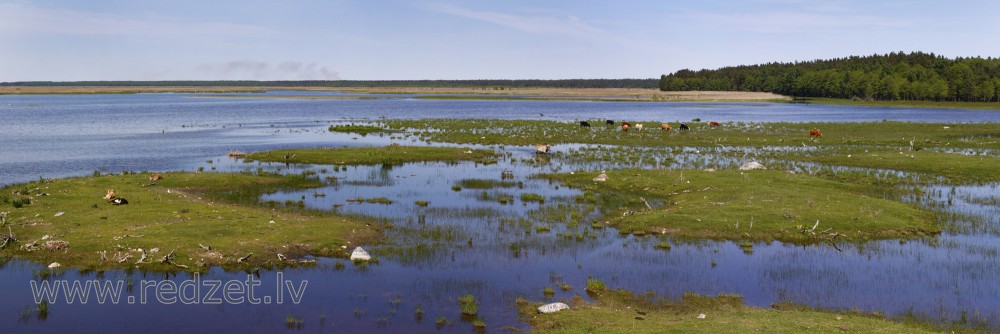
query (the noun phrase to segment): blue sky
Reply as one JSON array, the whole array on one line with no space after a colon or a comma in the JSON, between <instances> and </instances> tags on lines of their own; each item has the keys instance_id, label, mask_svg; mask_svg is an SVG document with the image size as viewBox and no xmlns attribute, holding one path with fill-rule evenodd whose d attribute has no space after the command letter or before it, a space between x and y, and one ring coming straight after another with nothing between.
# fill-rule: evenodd
<instances>
[{"instance_id":1,"label":"blue sky","mask_svg":"<svg viewBox=\"0 0 1000 334\"><path fill-rule=\"evenodd\" d=\"M67 1L0 1L0 82L39 80L285 80L318 79L372 80L393 79L497 79L652 78L684 68L696 69L780 61L807 60L899 51L926 51L950 57L979 56L1000 57L1000 1L857 1L853 0L635 1L421 1L338 1L334 0L264 1L144 1L122 0Z\"/></svg>"}]
</instances>

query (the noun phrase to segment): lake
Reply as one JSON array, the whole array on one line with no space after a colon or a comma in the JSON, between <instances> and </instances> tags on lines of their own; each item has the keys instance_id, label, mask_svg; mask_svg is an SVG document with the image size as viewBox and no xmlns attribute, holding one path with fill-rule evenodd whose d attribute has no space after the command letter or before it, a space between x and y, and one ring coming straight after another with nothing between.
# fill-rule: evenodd
<instances>
[{"instance_id":1,"label":"lake","mask_svg":"<svg viewBox=\"0 0 1000 334\"><path fill-rule=\"evenodd\" d=\"M132 171L196 170L230 172L261 169L289 172L313 171L342 180L319 189L264 195L266 201L302 200L307 207L378 217L394 224L386 244L368 248L381 261L361 268L341 259L318 259L317 266L253 274L215 269L202 275L164 275L132 270L93 272L62 271L49 279L133 282L126 297L141 297L144 282L235 281L258 279L264 296L284 295L285 303L200 303L124 302L52 303L46 316L34 313L31 281L38 285L44 265L10 259L0 265L0 332L124 331L133 332L223 331L272 332L288 330L287 317L301 318L303 332L470 332L472 324L460 318L457 297L468 292L476 296L489 331L501 332L504 326L527 328L517 317L514 301L519 295L534 301L566 299L583 292L588 276L604 280L610 287L677 297L685 292L742 294L749 305L765 307L779 300L840 310L880 311L892 316L911 314L942 322L966 320L999 328L1000 314L1000 208L994 204L1000 184L956 187L953 210L971 216L977 227L945 233L936 238L909 241L887 240L853 244L803 246L779 243L756 243L749 254L734 242L669 240L673 246L668 252L655 248L658 237L621 236L615 230L553 224L550 232L541 233L517 223L524 219L535 223L542 206L571 202L578 191L530 176L540 173L616 167L567 161L524 163L535 158L530 147L505 147L512 156L492 165L420 163L397 166L350 166L345 170L322 166L246 163L225 157L230 149L247 152L287 148L386 145L394 141L386 136L329 133L330 124L411 118L471 118L538 119L574 122L581 120L688 121L694 118L724 122L875 122L884 120L917 122L1000 123L1000 111L882 108L763 103L586 102L510 100L428 100L405 96L359 95L367 99L329 100L266 98L270 95L344 96L348 94L275 91L243 98L206 94L64 95L0 95L0 185L49 178ZM517 187L454 191L450 187L463 178L499 178L504 170L512 170ZM494 198L524 192L544 194L548 202L500 204ZM387 197L400 204L391 205L345 202L351 197ZM286 282L295 288L306 282L300 301L294 304ZM411 204L418 199L431 199L432 206L424 208ZM543 296L545 286L555 288L554 296ZM444 326L434 324L439 316L450 320ZM425 315L416 317L418 304Z\"/></svg>"}]
</instances>

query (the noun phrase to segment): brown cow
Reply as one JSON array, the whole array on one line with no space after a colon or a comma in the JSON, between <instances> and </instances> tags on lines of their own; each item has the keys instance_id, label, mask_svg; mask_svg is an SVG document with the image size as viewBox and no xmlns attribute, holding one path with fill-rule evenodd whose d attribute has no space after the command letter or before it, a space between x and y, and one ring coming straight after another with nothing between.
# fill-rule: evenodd
<instances>
[{"instance_id":1,"label":"brown cow","mask_svg":"<svg viewBox=\"0 0 1000 334\"><path fill-rule=\"evenodd\" d=\"M712 121L709 123L711 127L717 127L721 126L721 124L715 121Z\"/></svg>"},{"instance_id":2,"label":"brown cow","mask_svg":"<svg viewBox=\"0 0 1000 334\"><path fill-rule=\"evenodd\" d=\"M823 135L818 129L810 129L809 132L810 139L820 138L824 136Z\"/></svg>"},{"instance_id":3,"label":"brown cow","mask_svg":"<svg viewBox=\"0 0 1000 334\"><path fill-rule=\"evenodd\" d=\"M665 123L662 123L661 126L661 130L664 130L668 131L672 130L672 128L669 124Z\"/></svg>"},{"instance_id":4,"label":"brown cow","mask_svg":"<svg viewBox=\"0 0 1000 334\"><path fill-rule=\"evenodd\" d=\"M534 152L537 154L548 154L548 153L551 149L551 145L547 144L536 144L535 147L536 151Z\"/></svg>"},{"instance_id":5,"label":"brown cow","mask_svg":"<svg viewBox=\"0 0 1000 334\"><path fill-rule=\"evenodd\" d=\"M624 122L620 122L622 130L623 131L628 131L628 129L632 126L631 123L622 121Z\"/></svg>"},{"instance_id":6,"label":"brown cow","mask_svg":"<svg viewBox=\"0 0 1000 334\"><path fill-rule=\"evenodd\" d=\"M163 179L162 174L158 173L156 173L150 175L149 180L152 181L162 180Z\"/></svg>"},{"instance_id":7,"label":"brown cow","mask_svg":"<svg viewBox=\"0 0 1000 334\"><path fill-rule=\"evenodd\" d=\"M116 194L114 190L112 189L107 189L107 192L105 196L104 197L105 200L111 200L115 198L116 198Z\"/></svg>"}]
</instances>

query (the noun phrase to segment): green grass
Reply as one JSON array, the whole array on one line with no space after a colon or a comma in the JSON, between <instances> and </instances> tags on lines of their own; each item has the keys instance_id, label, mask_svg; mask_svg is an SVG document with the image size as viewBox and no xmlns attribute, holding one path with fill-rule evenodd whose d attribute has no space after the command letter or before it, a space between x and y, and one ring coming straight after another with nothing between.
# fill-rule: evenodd
<instances>
[{"instance_id":1,"label":"green grass","mask_svg":"<svg viewBox=\"0 0 1000 334\"><path fill-rule=\"evenodd\" d=\"M545 143L557 145L563 143L603 144L645 147L689 147L748 146L752 147L775 146L829 146L834 145L908 147L911 140L928 147L1000 149L1000 135L995 124L947 124L895 122L837 123L760 123L724 122L721 127L709 128L706 120L702 122L688 122L691 131L676 130L679 120L669 118L654 121L643 121L646 130L622 132L616 127L594 126L590 128L580 128L578 123L528 120L492 120L476 119L462 120L446 119L424 120L390 120L385 123L391 128L411 131L423 140L464 144L505 145L531 145ZM816 142L809 140L808 130L818 128L825 136ZM659 122L668 122L676 128L672 131L659 131Z\"/></svg>"},{"instance_id":2,"label":"green grass","mask_svg":"<svg viewBox=\"0 0 1000 334\"><path fill-rule=\"evenodd\" d=\"M397 131L377 126L365 125L359 125L351 124L349 125L334 125L329 127L327 131L333 132L352 133L356 133L365 136L370 133L386 133L397 132Z\"/></svg>"},{"instance_id":3,"label":"green grass","mask_svg":"<svg viewBox=\"0 0 1000 334\"><path fill-rule=\"evenodd\" d=\"M518 186L518 182L510 181L500 181L488 179L461 179L456 185L462 188L477 189L508 188Z\"/></svg>"},{"instance_id":4,"label":"green grass","mask_svg":"<svg viewBox=\"0 0 1000 334\"><path fill-rule=\"evenodd\" d=\"M594 189L605 194L601 210L620 231L667 234L685 237L737 240L777 240L793 242L811 242L828 239L837 233L836 239L858 240L917 237L940 233L931 212L901 202L870 196L873 191L868 187L826 179L822 177L768 170L747 171L727 170L713 172L693 170L624 170L607 172L611 182L594 182L590 180L598 173L557 174L544 176L567 183L572 187ZM638 197L665 204L651 209L630 200Z\"/></svg>"},{"instance_id":5,"label":"green grass","mask_svg":"<svg viewBox=\"0 0 1000 334\"><path fill-rule=\"evenodd\" d=\"M249 153L243 159L249 161L282 162L291 163L324 164L369 165L376 164L399 164L411 162L432 161L444 161L448 162L484 160L494 157L494 152L487 150L472 150L464 148L440 147L420 147L391 145L380 147L339 148L327 148L278 150Z\"/></svg>"},{"instance_id":6,"label":"green grass","mask_svg":"<svg viewBox=\"0 0 1000 334\"><path fill-rule=\"evenodd\" d=\"M884 149L842 148L813 152L778 155L783 159L812 162L830 165L885 169L941 176L947 178L954 183L983 182L995 182L1000 180L1000 158L989 156L946 153L927 150L911 150L907 148L890 150Z\"/></svg>"},{"instance_id":7,"label":"green grass","mask_svg":"<svg viewBox=\"0 0 1000 334\"><path fill-rule=\"evenodd\" d=\"M520 196L521 201L524 202L535 202L544 203L546 198L542 195L531 193L522 193Z\"/></svg>"},{"instance_id":8,"label":"green grass","mask_svg":"<svg viewBox=\"0 0 1000 334\"><path fill-rule=\"evenodd\" d=\"M3 193L23 188L51 194L35 198L33 205L11 210L6 222L21 243L0 252L4 256L11 255L43 263L58 262L64 266L88 269L138 267L144 270L173 271L185 269L174 265L160 263L160 259L172 251L177 252L173 264L188 266L188 270L205 270L210 267L238 268L293 265L295 261L278 262L277 253L294 260L306 255L345 257L349 254L342 248L376 241L381 234L378 225L366 227L367 220L259 202L260 195L283 189L301 189L323 185L319 180L300 176L285 176L213 173L163 173L164 179L149 187L148 175L116 175L62 179L51 182L35 182L5 187ZM59 251L23 251L20 247L36 241L41 245L54 240L68 242L68 247ZM109 187L129 201L127 205L115 206L102 198ZM147 251L147 263L135 264L141 255L140 248ZM235 260L254 254L241 264ZM49 235L51 239L41 241L43 235ZM209 246L211 250L204 250L200 245Z\"/></svg>"},{"instance_id":9,"label":"green grass","mask_svg":"<svg viewBox=\"0 0 1000 334\"><path fill-rule=\"evenodd\" d=\"M747 333L940 333L937 329L914 324L893 322L877 314L867 314L856 312L828 312L790 308L774 309L747 307L739 295L723 294L713 297L686 294L679 300L673 301L660 299L650 294L639 296L623 290L606 290L597 295L595 302L589 303L577 296L570 303L571 309L549 314L536 314L535 307L542 304L528 303L519 306L519 310L533 327L532 332L541 334L576 333L730 333L738 334ZM705 314L705 319L698 319L698 314Z\"/></svg>"}]
</instances>

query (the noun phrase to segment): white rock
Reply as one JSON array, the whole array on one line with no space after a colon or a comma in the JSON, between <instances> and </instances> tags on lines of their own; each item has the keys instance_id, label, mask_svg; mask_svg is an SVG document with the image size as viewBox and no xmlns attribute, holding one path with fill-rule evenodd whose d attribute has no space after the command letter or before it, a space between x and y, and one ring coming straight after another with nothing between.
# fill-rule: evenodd
<instances>
[{"instance_id":1,"label":"white rock","mask_svg":"<svg viewBox=\"0 0 1000 334\"><path fill-rule=\"evenodd\" d=\"M47 235L43 235L41 239L42 240L46 240L51 238L51 236L50 236L46 234Z\"/></svg>"},{"instance_id":2,"label":"white rock","mask_svg":"<svg viewBox=\"0 0 1000 334\"><path fill-rule=\"evenodd\" d=\"M697 317L697 319L705 319L706 317L706 315L704 314L699 314Z\"/></svg>"},{"instance_id":3,"label":"white rock","mask_svg":"<svg viewBox=\"0 0 1000 334\"><path fill-rule=\"evenodd\" d=\"M608 177L605 172L606 171L602 171L599 175L594 178L593 181L602 181L600 182L606 181Z\"/></svg>"},{"instance_id":4,"label":"white rock","mask_svg":"<svg viewBox=\"0 0 1000 334\"><path fill-rule=\"evenodd\" d=\"M64 215L64 212L57 212L57 213L53 215L56 217L58 217Z\"/></svg>"},{"instance_id":5,"label":"white rock","mask_svg":"<svg viewBox=\"0 0 1000 334\"><path fill-rule=\"evenodd\" d=\"M368 252L367 252L363 249L360 247L356 247L353 251L350 257L351 262L352 261L368 261L372 258L371 257Z\"/></svg>"},{"instance_id":6,"label":"white rock","mask_svg":"<svg viewBox=\"0 0 1000 334\"><path fill-rule=\"evenodd\" d=\"M538 307L537 309L539 313L552 313L560 311L564 309L571 308L567 304L559 302L555 302L557 303L552 303L543 305Z\"/></svg>"},{"instance_id":7,"label":"white rock","mask_svg":"<svg viewBox=\"0 0 1000 334\"><path fill-rule=\"evenodd\" d=\"M748 162L742 165L739 169L742 170L754 170L759 169L766 170L767 168L763 165L757 162L753 161L752 162Z\"/></svg>"},{"instance_id":8,"label":"white rock","mask_svg":"<svg viewBox=\"0 0 1000 334\"><path fill-rule=\"evenodd\" d=\"M49 269L52 269L56 268L61 267L61 264L57 263L59 262L54 262L49 265L48 266Z\"/></svg>"}]
</instances>

